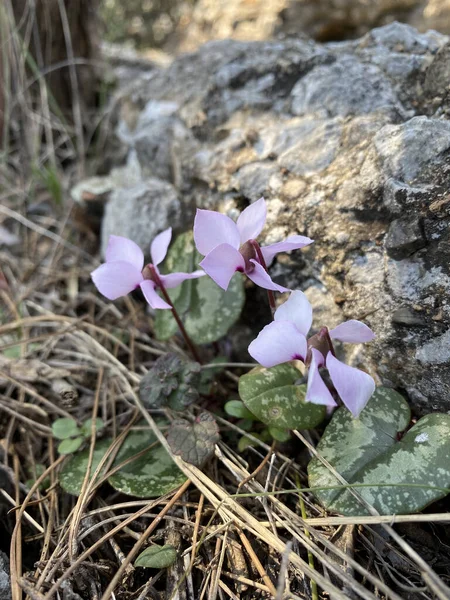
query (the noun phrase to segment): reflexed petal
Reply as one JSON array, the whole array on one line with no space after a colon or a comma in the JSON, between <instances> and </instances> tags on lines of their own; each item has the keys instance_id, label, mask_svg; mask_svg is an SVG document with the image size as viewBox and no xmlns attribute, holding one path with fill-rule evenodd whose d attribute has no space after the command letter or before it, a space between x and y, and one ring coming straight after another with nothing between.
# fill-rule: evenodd
<instances>
[{"instance_id":1,"label":"reflexed petal","mask_svg":"<svg viewBox=\"0 0 450 600\"><path fill-rule=\"evenodd\" d=\"M300 291L293 291L290 295L287 301L282 304L275 312L274 319L293 322L296 326L298 330L306 336L310 330L313 318L312 313L312 307L304 293Z\"/></svg>"},{"instance_id":2,"label":"reflexed petal","mask_svg":"<svg viewBox=\"0 0 450 600\"><path fill-rule=\"evenodd\" d=\"M228 244L221 244L212 250L202 261L200 265L209 276L222 288L226 291L233 274L238 270L244 271L245 266L245 262L240 252Z\"/></svg>"},{"instance_id":3,"label":"reflexed petal","mask_svg":"<svg viewBox=\"0 0 450 600\"><path fill-rule=\"evenodd\" d=\"M121 261L128 262L139 271L142 271L144 264L144 254L137 244L128 238L112 235L109 238L108 245L105 253L106 261L107 263Z\"/></svg>"},{"instance_id":4,"label":"reflexed petal","mask_svg":"<svg viewBox=\"0 0 450 600\"><path fill-rule=\"evenodd\" d=\"M151 244L150 251L151 256L153 265L159 265L163 261L166 256L169 245L171 240L172 234L172 229L170 226L169 228L157 235L153 240Z\"/></svg>"},{"instance_id":5,"label":"reflexed petal","mask_svg":"<svg viewBox=\"0 0 450 600\"><path fill-rule=\"evenodd\" d=\"M261 232L265 224L267 210L264 198L261 198L249 206L240 214L237 221L237 225L240 235L240 245L244 244L248 240L257 238Z\"/></svg>"},{"instance_id":6,"label":"reflexed petal","mask_svg":"<svg viewBox=\"0 0 450 600\"><path fill-rule=\"evenodd\" d=\"M194 222L194 238L197 249L199 253L205 256L218 246L224 244L228 244L237 250L240 245L240 236L236 224L226 215L213 211L198 209L196 215Z\"/></svg>"},{"instance_id":7,"label":"reflexed petal","mask_svg":"<svg viewBox=\"0 0 450 600\"><path fill-rule=\"evenodd\" d=\"M110 300L114 300L119 297L124 296L136 289L142 280L142 275L141 271L128 262L124 261L114 261L116 262L105 263L96 269L91 274L92 280L99 291Z\"/></svg>"},{"instance_id":8,"label":"reflexed petal","mask_svg":"<svg viewBox=\"0 0 450 600\"><path fill-rule=\"evenodd\" d=\"M375 338L374 332L365 324L357 320L349 320L337 326L329 332L331 338L344 342L357 343L369 342Z\"/></svg>"},{"instance_id":9,"label":"reflexed petal","mask_svg":"<svg viewBox=\"0 0 450 600\"><path fill-rule=\"evenodd\" d=\"M281 292L290 291L284 287L273 282L270 276L262 266L254 259L250 259L254 266L254 270L250 272L246 272L247 276L257 285L265 289Z\"/></svg>"},{"instance_id":10,"label":"reflexed petal","mask_svg":"<svg viewBox=\"0 0 450 600\"><path fill-rule=\"evenodd\" d=\"M286 362L297 359L304 361L306 356L307 348L307 342L305 336L299 332L293 323L282 321L275 321L263 328L256 339L249 345L248 352L258 362L265 367L271 367Z\"/></svg>"},{"instance_id":11,"label":"reflexed petal","mask_svg":"<svg viewBox=\"0 0 450 600\"><path fill-rule=\"evenodd\" d=\"M293 250L302 248L312 243L315 241L307 237L298 235L288 237L285 241L269 245L261 248L266 263L268 267L273 260L276 254L282 252L287 252Z\"/></svg>"},{"instance_id":12,"label":"reflexed petal","mask_svg":"<svg viewBox=\"0 0 450 600\"><path fill-rule=\"evenodd\" d=\"M319 404L329 406L338 406L331 394L321 376L318 367L325 362L322 355L318 350L313 348L312 351L312 358L308 373L308 380L306 397L306 401L316 404Z\"/></svg>"},{"instance_id":13,"label":"reflexed petal","mask_svg":"<svg viewBox=\"0 0 450 600\"><path fill-rule=\"evenodd\" d=\"M336 358L329 352L326 359L326 365L332 381L340 397L345 405L356 418L363 409L372 395L375 389L375 383L372 377L366 373L358 369L349 366L343 363Z\"/></svg>"},{"instance_id":14,"label":"reflexed petal","mask_svg":"<svg viewBox=\"0 0 450 600\"><path fill-rule=\"evenodd\" d=\"M207 275L203 270L198 270L189 274L180 272L173 273L166 275L160 275L160 278L164 286L168 289L176 287L188 279L195 279Z\"/></svg>"},{"instance_id":15,"label":"reflexed petal","mask_svg":"<svg viewBox=\"0 0 450 600\"><path fill-rule=\"evenodd\" d=\"M151 307L155 309L171 309L171 306L161 298L158 294L155 289L155 283L150 280L143 280L140 285L141 289L146 300Z\"/></svg>"}]
</instances>

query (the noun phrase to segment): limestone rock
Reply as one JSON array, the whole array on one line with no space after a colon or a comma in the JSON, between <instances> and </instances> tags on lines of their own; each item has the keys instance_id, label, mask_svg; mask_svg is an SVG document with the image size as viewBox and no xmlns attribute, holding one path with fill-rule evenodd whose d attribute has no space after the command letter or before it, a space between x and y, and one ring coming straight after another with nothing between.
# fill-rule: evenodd
<instances>
[{"instance_id":1,"label":"limestone rock","mask_svg":"<svg viewBox=\"0 0 450 600\"><path fill-rule=\"evenodd\" d=\"M11 586L9 570L9 560L7 556L0 550L0 600L11 600Z\"/></svg>"},{"instance_id":2,"label":"limestone rock","mask_svg":"<svg viewBox=\"0 0 450 600\"><path fill-rule=\"evenodd\" d=\"M362 39L341 43L319 44L303 39L266 42L225 41L208 43L196 53L176 59L172 65L137 83L124 101L133 105L134 122L120 125L141 168L141 183L115 190L105 212L104 243L109 232L129 236L146 248L154 235L169 225L180 228L192 226L193 206L220 210L235 219L243 208L264 194L268 205L267 225L261 237L263 243L273 243L295 233L311 236L316 243L301 252L280 256L271 271L278 283L306 291L316 306L314 326L333 325L347 318L361 319L375 330L377 337L374 343L340 349L352 364L365 367L382 383L406 389L416 411L450 410L450 356L447 350L450 325L450 239L448 223L450 215L450 126L445 99L436 100L441 76L447 72L442 59L448 45L447 37L433 32L422 34L408 26L395 23L367 33ZM168 139L176 141L176 152L168 152Z\"/></svg>"}]
</instances>

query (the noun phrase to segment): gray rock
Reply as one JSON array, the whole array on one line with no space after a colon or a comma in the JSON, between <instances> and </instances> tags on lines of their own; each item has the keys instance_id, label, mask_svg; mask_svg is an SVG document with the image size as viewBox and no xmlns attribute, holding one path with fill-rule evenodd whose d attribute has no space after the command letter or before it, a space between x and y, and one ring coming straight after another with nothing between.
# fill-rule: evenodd
<instances>
[{"instance_id":1,"label":"gray rock","mask_svg":"<svg viewBox=\"0 0 450 600\"><path fill-rule=\"evenodd\" d=\"M118 188L112 195L106 207L102 227L102 254L104 255L110 235L118 235L133 239L148 255L150 242L156 235L170 226L179 231L192 216L192 210L185 204L181 202L174 187L170 184L158 179L148 179L133 188Z\"/></svg>"},{"instance_id":2,"label":"gray rock","mask_svg":"<svg viewBox=\"0 0 450 600\"><path fill-rule=\"evenodd\" d=\"M9 570L9 560L6 554L0 551L0 600L11 600L11 586Z\"/></svg>"},{"instance_id":3,"label":"gray rock","mask_svg":"<svg viewBox=\"0 0 450 600\"><path fill-rule=\"evenodd\" d=\"M377 66L363 64L353 56L344 55L330 65L322 65L315 68L304 77L299 80L292 90L292 112L297 115L316 113L331 117L338 116L358 115L382 111L395 113L403 110L398 101L395 93L389 80Z\"/></svg>"},{"instance_id":4,"label":"gray rock","mask_svg":"<svg viewBox=\"0 0 450 600\"><path fill-rule=\"evenodd\" d=\"M421 224L419 218L413 216L409 217L396 219L391 222L388 232L385 238L385 246L387 254L391 257L397 259L402 259L407 257L419 249L425 247L426 241L423 235Z\"/></svg>"},{"instance_id":5,"label":"gray rock","mask_svg":"<svg viewBox=\"0 0 450 600\"><path fill-rule=\"evenodd\" d=\"M142 184L115 190L106 210L103 245L109 232L129 236L146 248L154 235L169 225L188 229L193 206L221 210L235 220L243 206L265 195L268 207L267 223L260 239L263 244L276 242L291 234L309 235L316 241L309 249L280 256L271 268L276 281L293 289L306 289L316 307L315 325L334 325L348 318L362 319L376 331L376 341L356 347L346 343L342 349L350 363L367 368L379 382L407 389L415 411L450 410L450 356L447 351L450 322L450 199L450 120L435 96L445 66L437 61L449 39L434 32L422 34L407 26L394 24L372 31L359 40L324 45L297 39L268 42L221 41L208 44L194 54L177 58L171 66L136 84L123 102L137 113L134 130L128 132L131 151L139 154ZM170 157L164 132L180 140L176 154L179 178L170 173ZM151 178L152 160L156 161L160 179ZM141 147L134 142L142 135L146 143Z\"/></svg>"}]
</instances>

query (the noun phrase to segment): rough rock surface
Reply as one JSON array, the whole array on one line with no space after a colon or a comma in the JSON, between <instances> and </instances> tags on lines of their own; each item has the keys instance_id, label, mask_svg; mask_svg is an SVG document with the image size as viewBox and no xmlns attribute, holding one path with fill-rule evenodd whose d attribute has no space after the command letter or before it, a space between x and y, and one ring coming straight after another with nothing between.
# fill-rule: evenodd
<instances>
[{"instance_id":1,"label":"rough rock surface","mask_svg":"<svg viewBox=\"0 0 450 600\"><path fill-rule=\"evenodd\" d=\"M0 550L0 600L11 600L11 587L9 571L9 560L7 556Z\"/></svg>"},{"instance_id":2,"label":"rough rock surface","mask_svg":"<svg viewBox=\"0 0 450 600\"><path fill-rule=\"evenodd\" d=\"M178 58L169 68L155 72L149 80L138 82L124 103L132 104L137 115L132 124L122 123L121 133L141 168L142 182L128 190L117 190L107 210L103 232L136 236L145 248L154 233L169 223L191 225L186 218L193 205L221 210L235 218L241 209L264 194L268 202L268 222L263 234L264 243L276 242L288 234L300 233L316 239L308 250L280 257L272 272L280 283L305 290L315 304L322 323L332 326L344 318L363 319L377 332L376 342L361 347L346 347L348 360L366 367L384 383L407 391L416 411L450 410L450 237L449 233L450 135L448 80L438 81L447 68L448 38L434 32L420 34L410 27L396 23L372 31L358 41L322 45L298 39L269 42L212 42L194 54ZM150 198L150 208L140 210L143 199Z\"/></svg>"}]
</instances>

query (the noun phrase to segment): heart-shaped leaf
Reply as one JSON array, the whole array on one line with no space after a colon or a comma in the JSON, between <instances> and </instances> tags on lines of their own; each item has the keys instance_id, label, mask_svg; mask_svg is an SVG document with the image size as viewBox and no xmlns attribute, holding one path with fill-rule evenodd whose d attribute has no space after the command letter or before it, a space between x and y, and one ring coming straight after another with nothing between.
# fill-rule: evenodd
<instances>
[{"instance_id":1,"label":"heart-shaped leaf","mask_svg":"<svg viewBox=\"0 0 450 600\"><path fill-rule=\"evenodd\" d=\"M169 429L167 440L173 453L179 456L184 460L198 467L202 466L209 457L213 454L215 445L220 439L217 423L209 413L201 413L193 423L183 419L173 421Z\"/></svg>"},{"instance_id":2,"label":"heart-shaped leaf","mask_svg":"<svg viewBox=\"0 0 450 600\"><path fill-rule=\"evenodd\" d=\"M226 292L207 276L194 280L186 280L182 285L168 291L169 295L177 310L190 337L197 343L211 343L223 337L239 317L244 303L245 296L242 277L237 273L232 279ZM199 264L203 258L195 248L192 232L187 232L177 237L167 256L163 266L162 272L190 272L199 269ZM155 316L155 333L159 340L166 340L177 332L177 325L170 311L160 311Z\"/></svg>"},{"instance_id":3,"label":"heart-shaped leaf","mask_svg":"<svg viewBox=\"0 0 450 600\"><path fill-rule=\"evenodd\" d=\"M198 389L201 381L201 368L198 363L181 359L177 354L169 353L157 359L147 373L142 377L139 388L139 395L146 408L158 408L167 406L177 411L181 411L187 406L198 399L199 395Z\"/></svg>"},{"instance_id":4,"label":"heart-shaped leaf","mask_svg":"<svg viewBox=\"0 0 450 600\"><path fill-rule=\"evenodd\" d=\"M444 488L450 487L450 414L431 414L424 417L398 441L398 434L406 428L410 420L410 410L404 399L396 392L387 388L377 388L369 402L358 418L354 419L346 408L341 408L336 411L317 448L318 453L349 483L360 484L353 489L381 514L400 514L418 512L431 503L445 496L447 492ZM350 516L368 514L368 510L347 490L340 489L316 490L315 495L328 510ZM308 467L310 487L340 486L340 482L318 458L313 458Z\"/></svg>"},{"instance_id":5,"label":"heart-shaped leaf","mask_svg":"<svg viewBox=\"0 0 450 600\"><path fill-rule=\"evenodd\" d=\"M58 453L63 455L66 454L71 454L77 451L83 443L84 439L83 437L78 437L74 438L70 438L62 440L58 446Z\"/></svg>"},{"instance_id":6,"label":"heart-shaped leaf","mask_svg":"<svg viewBox=\"0 0 450 600\"><path fill-rule=\"evenodd\" d=\"M117 490L126 494L144 498L160 496L174 489L183 483L187 479L172 460L167 452L158 444L151 448L136 459L125 465L107 480ZM60 474L60 482L63 489L72 494L78 495L87 469L89 450L87 449L75 455L65 463ZM117 466L156 442L156 438L150 430L131 431L126 438L117 454L113 464L113 468ZM96 442L91 470L92 475L113 441L112 439L104 439Z\"/></svg>"},{"instance_id":7,"label":"heart-shaped leaf","mask_svg":"<svg viewBox=\"0 0 450 600\"><path fill-rule=\"evenodd\" d=\"M160 569L169 567L176 561L177 555L177 551L173 546L169 545L161 546L155 545L147 548L138 556L134 564L135 567L142 567Z\"/></svg>"},{"instance_id":8,"label":"heart-shaped leaf","mask_svg":"<svg viewBox=\"0 0 450 600\"><path fill-rule=\"evenodd\" d=\"M259 367L240 377L239 384L239 393L242 400L249 411L265 424L281 429L307 429L315 427L322 421L327 411L324 406L310 403L305 401L306 385L294 385L302 376L301 372L291 364L285 363L268 369Z\"/></svg>"},{"instance_id":9,"label":"heart-shaped leaf","mask_svg":"<svg viewBox=\"0 0 450 600\"><path fill-rule=\"evenodd\" d=\"M81 433L80 429L79 429L75 420L71 418L61 418L54 421L52 425L52 432L54 437L58 439L63 440L80 435Z\"/></svg>"}]
</instances>

